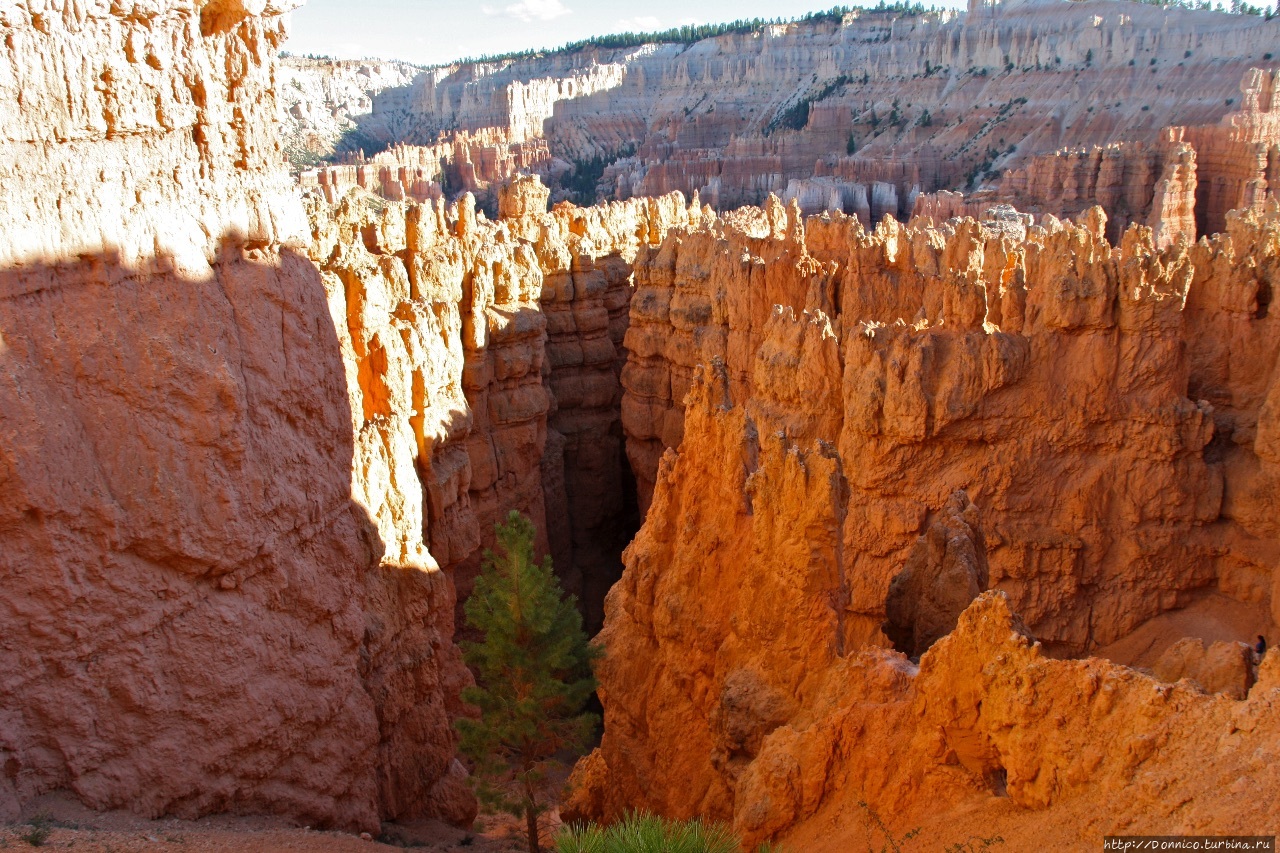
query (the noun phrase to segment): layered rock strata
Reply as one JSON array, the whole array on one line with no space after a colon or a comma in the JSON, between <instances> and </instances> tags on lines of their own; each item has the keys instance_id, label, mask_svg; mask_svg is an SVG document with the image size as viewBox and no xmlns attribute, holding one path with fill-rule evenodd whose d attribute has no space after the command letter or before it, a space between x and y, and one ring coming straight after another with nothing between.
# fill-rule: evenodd
<instances>
[{"instance_id":1,"label":"layered rock strata","mask_svg":"<svg viewBox=\"0 0 1280 853\"><path fill-rule=\"evenodd\" d=\"M758 659L715 667L723 686L707 684L709 673L689 667L686 679L665 670L647 686L663 690L639 720L617 713L610 723L621 728L682 720L679 749L654 756L606 742L575 769L578 796L568 814L618 815L623 803L642 802L669 815L714 814L731 821L749 845L771 838L796 849L834 851L914 832L926 846L1001 839L1012 848L1085 848L1104 836L1165 827L1183 833L1251 833L1271 819L1270 805L1261 793L1280 784L1273 760L1280 696L1275 653L1265 661L1246 701L1206 695L1186 680L1172 685L1103 660L1049 660L998 592L989 592L972 604L953 631L913 665L898 653L872 648L823 651L819 640L806 647L810 663L826 662L825 674L812 673L797 682L796 704L788 704L781 670L760 670ZM668 706L676 694L712 709L707 719ZM626 665L610 660L606 672Z\"/></svg>"},{"instance_id":2,"label":"layered rock strata","mask_svg":"<svg viewBox=\"0 0 1280 853\"><path fill-rule=\"evenodd\" d=\"M297 177L302 188L318 188L329 202L334 203L351 187L358 186L390 200L414 200L420 202L445 196L452 198L469 191L487 202L495 202L501 186L517 175L550 174L558 168L561 175L568 168L566 164L553 162L546 141L541 139L512 142L508 133L492 130L475 134L461 133L432 147L399 145L367 158L362 152L347 158L349 164L323 167L303 172Z\"/></svg>"},{"instance_id":3,"label":"layered rock strata","mask_svg":"<svg viewBox=\"0 0 1280 853\"><path fill-rule=\"evenodd\" d=\"M453 590L428 554L396 541L378 513L383 486L370 478L367 441L353 442L346 370L318 271L297 249L307 238L305 214L288 179L275 129L274 64L290 3L166 2L9 4L0 14L0 113L0 215L7 227L0 254L0 532L0 815L11 819L46 791L67 790L90 807L189 817L224 811L280 814L313 824L376 831L382 818L430 816L466 822L476 813L448 724L467 674L452 641Z\"/></svg>"},{"instance_id":4,"label":"layered rock strata","mask_svg":"<svg viewBox=\"0 0 1280 853\"><path fill-rule=\"evenodd\" d=\"M628 807L730 818L749 840L807 837L806 818L850 812L859 799L901 822L940 799L989 809L992 793L1033 809L1059 808L1169 766L1147 762L1159 744L1237 730L1236 718L1252 720L1236 748L1208 759L1212 775L1238 773L1275 742L1256 721L1276 713L1274 685L1264 680L1242 709L1200 694L1193 684L1170 689L1109 662L1048 662L1012 612L1055 654L1087 652L1212 588L1275 618L1274 534L1264 520L1272 487L1270 399L1276 354L1267 306L1280 272L1280 208L1231 215L1227 234L1158 249L1150 229L1134 225L1113 249L1099 208L1074 225L1051 218L1022 232L963 219L940 229L906 228L887 218L870 234L849 216L802 217L774 202L673 232L638 256L622 410L629 454L652 503L606 606L601 691L606 726L602 746L578 768L578 813L609 817ZM981 551L998 597L982 598L915 668L879 645L891 580L906 564L924 577L981 579ZM969 516L946 502L962 487L980 511ZM1249 820L1232 815L1209 825L1244 829ZM1136 806L1115 818L1119 825L1144 813ZM1212 789L1191 795L1213 803Z\"/></svg>"},{"instance_id":5,"label":"layered rock strata","mask_svg":"<svg viewBox=\"0 0 1280 853\"><path fill-rule=\"evenodd\" d=\"M278 67L276 92L280 111L279 126L286 154L293 167L299 170L316 165L323 159L342 153L349 153L379 142L361 134L355 117L370 114L374 107L374 97L388 90L402 89L410 85L422 69L407 63L391 61L349 61L321 58L288 56Z\"/></svg>"},{"instance_id":6,"label":"layered rock strata","mask_svg":"<svg viewBox=\"0 0 1280 853\"><path fill-rule=\"evenodd\" d=\"M859 465L846 476L857 497L845 537L860 591L851 608L880 615L886 587L927 517L956 487L990 496L991 503L975 497L988 521L992 582L1011 593L1016 607L1043 640L1077 650L1107 643L1177 601L1173 590L1203 587L1235 560L1250 563L1234 586L1266 562L1234 553L1264 531L1248 511L1223 503L1224 445L1209 446L1214 433L1241 430L1233 448L1255 436L1276 348L1264 340L1275 260L1274 219L1238 218L1230 232L1201 245L1154 249L1149 230L1130 230L1119 248L1110 248L1100 212L1079 227L1051 220L1022 239L971 221L941 230L905 228L887 219L871 234L843 216L801 219L778 204L677 232L637 257L622 405L628 452L646 503L666 451L679 446L684 434L684 400L698 365L723 360L731 396L766 429L829 442ZM1102 460L1134 482L1120 496L1089 497L1109 485L1089 475L1083 459ZM1238 484L1253 483L1243 469L1270 453L1257 442L1244 447ZM1224 347L1257 368L1248 377L1226 372ZM1132 585L1135 565L1149 566L1145 592ZM934 486L902 471L939 470ZM1083 524L1068 507L1078 503L1093 520ZM1239 515L1250 529L1223 534ZM1044 413L1043 426L1031 428L1027 412ZM1156 500L1142 483L1176 499ZM1091 346L1125 356L1089 355ZM1186 540L1193 531L1205 531L1202 543ZM1063 364L1094 365L1081 374ZM1061 463L1064 477L1044 476Z\"/></svg>"},{"instance_id":7,"label":"layered rock strata","mask_svg":"<svg viewBox=\"0 0 1280 853\"><path fill-rule=\"evenodd\" d=\"M501 61L465 63L424 71L409 86L372 95L372 111L354 119L366 133L387 143L439 146L477 134L505 137L507 145L539 141L580 178L605 163L597 188L608 197L652 196L678 190L724 211L794 191L808 214L838 205L846 213L909 218L917 193L974 188L1010 169L1024 169L1035 156L1126 143L1158 147L1168 127L1214 126L1239 107L1238 81L1253 68L1274 71L1280 21L1107 0L1080 2L995 3L966 13L861 10L684 44L654 44L622 49L590 48ZM1136 206L1134 221L1144 222L1163 169L1144 177L1141 158L1100 178L1136 181L1115 191ZM1230 178L1232 196L1247 182L1228 157L1201 156L1200 169ZM1221 229L1225 211L1239 203L1219 201L1201 181L1208 216L1198 226L1202 233Z\"/></svg>"},{"instance_id":8,"label":"layered rock strata","mask_svg":"<svg viewBox=\"0 0 1280 853\"><path fill-rule=\"evenodd\" d=\"M468 195L459 205L389 203L356 189L332 207L319 196L309 198L313 232L310 254L322 272L348 371L357 455L368 471L362 479L382 490L368 503L385 539L412 554L431 553L466 595L497 522L514 508L531 517L540 533L539 550L550 551L568 589L584 600L589 624L600 625L604 593L620 571L619 554L640 520L626 508L630 494L620 426L621 373L631 288L629 263L640 245L660 240L669 226L687 223L689 214L678 195L583 210L567 206L547 214L548 192L535 177L513 182L501 196L503 222L489 223Z\"/></svg>"},{"instance_id":9,"label":"layered rock strata","mask_svg":"<svg viewBox=\"0 0 1280 853\"><path fill-rule=\"evenodd\" d=\"M946 191L918 195L911 213L937 223L954 216L977 215L993 202L1009 203L1023 212L1075 217L1096 203L1108 213L1108 238L1115 244L1129 224L1137 222L1153 228L1158 246L1224 230L1229 210L1252 210L1261 214L1268 200L1275 196L1280 167L1280 104L1275 94L1278 72L1250 69L1240 83L1240 110L1229 113L1216 125L1165 128L1157 143L1126 142L1088 149L1061 151L1034 157L1023 167L1006 171L994 185L970 196Z\"/></svg>"}]
</instances>

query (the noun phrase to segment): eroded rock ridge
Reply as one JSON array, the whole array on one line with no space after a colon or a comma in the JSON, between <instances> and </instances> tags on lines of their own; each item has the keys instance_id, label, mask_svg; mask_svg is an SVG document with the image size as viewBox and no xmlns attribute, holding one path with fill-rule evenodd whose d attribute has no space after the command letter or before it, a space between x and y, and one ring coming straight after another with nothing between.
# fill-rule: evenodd
<instances>
[{"instance_id":1,"label":"eroded rock ridge","mask_svg":"<svg viewBox=\"0 0 1280 853\"><path fill-rule=\"evenodd\" d=\"M1185 651L1156 667L1162 677L1199 676L1207 688L1250 697L1239 709L1100 660L1057 663L1042 652L1085 653L1125 636L1143 622L1213 591L1275 623L1274 537L1263 512L1274 476L1268 441L1276 348L1266 329L1280 250L1280 207L1230 214L1226 234L1160 248L1151 229L1135 224L1113 248L1098 207L1075 223L956 220L939 229L906 227L886 218L872 233L847 216L803 217L775 202L671 231L662 245L638 254L622 411L629 453L650 508L606 607L601 685L605 741L578 769L577 813L610 817L629 807L730 818L749 839L818 837L816 816L866 824L859 800L882 814L923 815L937 797L986 809L1006 795L1025 808L1071 810L1106 788L1170 771L1144 750L1235 732L1234 718L1274 716L1276 696L1267 685L1248 689L1242 646ZM1275 743L1253 726L1238 745L1209 759L1207 779L1236 774ZM898 647L923 656L918 673L905 656L877 650L887 609L891 631L909 627ZM1181 788L1203 816L1228 793L1188 782ZM966 610L954 634L925 651L987 582L996 590ZM1114 813L1118 822L1165 808L1145 798ZM1246 826L1248 810L1212 824Z\"/></svg>"}]
</instances>

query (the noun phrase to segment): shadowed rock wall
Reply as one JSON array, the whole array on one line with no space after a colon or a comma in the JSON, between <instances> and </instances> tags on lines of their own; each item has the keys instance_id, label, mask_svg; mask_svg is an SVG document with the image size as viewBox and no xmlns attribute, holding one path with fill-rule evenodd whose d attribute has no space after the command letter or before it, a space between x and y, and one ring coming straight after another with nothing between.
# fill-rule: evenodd
<instances>
[{"instance_id":1,"label":"shadowed rock wall","mask_svg":"<svg viewBox=\"0 0 1280 853\"><path fill-rule=\"evenodd\" d=\"M361 481L363 442L353 441L346 372L318 270L296 250L306 240L306 216L287 180L275 131L274 58L283 39L286 4L175 0L159 4L58 2L12 5L0 14L5 46L0 52L0 216L8 224L0 260L0 694L0 814L11 817L31 799L49 790L67 789L91 807L190 816L222 811L281 814L319 825L376 830L381 818L430 815L466 822L475 812L448 723L467 675L452 641L453 590L429 556L378 535L378 485Z\"/></svg>"}]
</instances>

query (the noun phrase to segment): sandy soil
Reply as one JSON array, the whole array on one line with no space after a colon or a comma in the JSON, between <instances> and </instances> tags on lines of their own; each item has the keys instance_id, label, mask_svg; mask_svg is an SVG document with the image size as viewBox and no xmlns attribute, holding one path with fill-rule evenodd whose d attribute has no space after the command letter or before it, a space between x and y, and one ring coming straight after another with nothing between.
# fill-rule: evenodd
<instances>
[{"instance_id":1,"label":"sandy soil","mask_svg":"<svg viewBox=\"0 0 1280 853\"><path fill-rule=\"evenodd\" d=\"M1095 652L1094 656L1131 666L1148 668L1154 665L1162 653L1179 640L1186 637L1200 638L1207 645L1220 641L1254 643L1257 634L1264 634L1271 643L1280 642L1280 631L1271 620L1269 612L1263 605L1244 603L1215 591L1203 595L1184 608L1166 612L1148 621L1126 637Z\"/></svg>"},{"instance_id":2,"label":"sandy soil","mask_svg":"<svg viewBox=\"0 0 1280 853\"><path fill-rule=\"evenodd\" d=\"M526 849L521 824L506 816L481 816L470 832L435 821L384 825L378 839L340 832L315 830L275 818L219 816L193 821L174 819L147 820L126 812L91 812L68 797L55 795L38 800L20 822L0 825L0 850L30 850L33 830L44 828L48 833L41 846L50 850L72 849L86 853L229 853L236 850L263 853L314 851L321 853L369 853L405 849L458 853L511 853ZM554 813L546 822L555 823Z\"/></svg>"}]
</instances>

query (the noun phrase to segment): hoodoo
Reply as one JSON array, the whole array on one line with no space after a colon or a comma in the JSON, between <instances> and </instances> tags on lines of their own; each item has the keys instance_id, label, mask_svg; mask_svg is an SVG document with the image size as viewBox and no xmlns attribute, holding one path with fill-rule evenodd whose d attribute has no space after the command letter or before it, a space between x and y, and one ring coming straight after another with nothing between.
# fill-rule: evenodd
<instances>
[{"instance_id":1,"label":"hoodoo","mask_svg":"<svg viewBox=\"0 0 1280 853\"><path fill-rule=\"evenodd\" d=\"M552 819L612 822L634 812L719 822L744 845L824 852L913 841L924 849L1095 849L1107 834L1273 834L1280 779L1280 626L1280 320L1271 309L1280 277L1280 19L1114 0L978 2L961 12L894 5L592 39L560 49L433 66L281 55L294 0L20 0L0 11L0 643L0 821L27 821L60 804L143 819L242 815L386 838L402 827L486 849L503 829L474 825L479 804L454 729L476 676L463 664L461 612L502 519L523 514L598 645L599 747L562 760ZM349 841L297 828L289 840L314 850Z\"/></svg>"}]
</instances>

